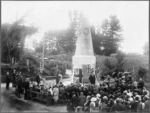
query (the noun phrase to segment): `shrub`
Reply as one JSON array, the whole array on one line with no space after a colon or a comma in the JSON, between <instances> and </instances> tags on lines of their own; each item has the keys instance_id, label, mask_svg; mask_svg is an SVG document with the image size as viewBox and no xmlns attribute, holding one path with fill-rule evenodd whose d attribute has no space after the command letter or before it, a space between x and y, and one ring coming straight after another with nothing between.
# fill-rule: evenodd
<instances>
[{"instance_id":1,"label":"shrub","mask_svg":"<svg viewBox=\"0 0 150 113\"><path fill-rule=\"evenodd\" d=\"M142 67L139 67L138 72L139 77L142 78L146 78L146 73L147 75L148 70Z\"/></svg>"},{"instance_id":2,"label":"shrub","mask_svg":"<svg viewBox=\"0 0 150 113\"><path fill-rule=\"evenodd\" d=\"M118 51L115 57L116 59L116 67L115 65L116 69L116 70L120 71L124 70L125 60L125 54L119 51Z\"/></svg>"},{"instance_id":3,"label":"shrub","mask_svg":"<svg viewBox=\"0 0 150 113\"><path fill-rule=\"evenodd\" d=\"M61 71L63 76L64 74L65 76L66 70L67 65L59 61L53 60L52 61L46 62L45 63L44 69L45 68L43 75L54 76L56 76L56 67L58 64L58 67Z\"/></svg>"},{"instance_id":4,"label":"shrub","mask_svg":"<svg viewBox=\"0 0 150 113\"><path fill-rule=\"evenodd\" d=\"M24 77L35 76L38 70L39 70L40 62L39 64L39 59L38 59L33 56L29 55L25 55L22 59L17 65L17 70L23 71L22 72ZM27 60L29 60L29 65L27 65Z\"/></svg>"}]
</instances>

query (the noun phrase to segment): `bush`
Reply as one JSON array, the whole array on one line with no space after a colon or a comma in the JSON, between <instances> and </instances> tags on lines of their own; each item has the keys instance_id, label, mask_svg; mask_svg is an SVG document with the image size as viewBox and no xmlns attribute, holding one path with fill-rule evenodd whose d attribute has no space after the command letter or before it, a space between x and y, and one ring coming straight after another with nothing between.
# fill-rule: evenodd
<instances>
[{"instance_id":1,"label":"bush","mask_svg":"<svg viewBox=\"0 0 150 113\"><path fill-rule=\"evenodd\" d=\"M32 77L36 75L38 70L39 70L40 65L39 61L40 60L31 55L24 55L23 57L17 65L16 68L17 71L21 71L24 78L28 77ZM29 65L27 65L27 60L29 60Z\"/></svg>"},{"instance_id":2,"label":"bush","mask_svg":"<svg viewBox=\"0 0 150 113\"><path fill-rule=\"evenodd\" d=\"M115 65L116 69L116 70L120 71L124 70L125 60L125 54L119 51L118 51L115 57L116 59L116 67Z\"/></svg>"},{"instance_id":3,"label":"bush","mask_svg":"<svg viewBox=\"0 0 150 113\"><path fill-rule=\"evenodd\" d=\"M146 73L147 75L148 70L142 67L141 66L138 70L138 74L140 78L146 78Z\"/></svg>"},{"instance_id":4,"label":"bush","mask_svg":"<svg viewBox=\"0 0 150 113\"><path fill-rule=\"evenodd\" d=\"M101 71L101 75L104 76L108 75L112 75L113 72L116 71L114 72L118 71L122 71L126 68L124 68L125 64L125 54L119 51L115 54L111 55L111 57L101 56L97 58L97 66L99 66Z\"/></svg>"},{"instance_id":5,"label":"bush","mask_svg":"<svg viewBox=\"0 0 150 113\"><path fill-rule=\"evenodd\" d=\"M67 65L59 61L53 60L52 61L46 62L45 63L43 75L50 76L56 76L56 67L58 64L58 68L61 70L63 77L65 75L66 71L66 69Z\"/></svg>"}]
</instances>

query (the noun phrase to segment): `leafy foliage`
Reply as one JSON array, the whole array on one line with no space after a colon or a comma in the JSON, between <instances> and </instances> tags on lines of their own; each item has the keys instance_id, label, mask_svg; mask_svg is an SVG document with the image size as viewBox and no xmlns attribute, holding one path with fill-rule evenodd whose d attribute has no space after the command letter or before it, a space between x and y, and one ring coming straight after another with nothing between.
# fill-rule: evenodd
<instances>
[{"instance_id":1,"label":"leafy foliage","mask_svg":"<svg viewBox=\"0 0 150 113\"><path fill-rule=\"evenodd\" d=\"M149 44L147 43L146 42L143 48L144 49L144 53L145 55L149 55Z\"/></svg>"},{"instance_id":2,"label":"leafy foliage","mask_svg":"<svg viewBox=\"0 0 150 113\"><path fill-rule=\"evenodd\" d=\"M120 71L124 70L125 60L125 54L119 51L118 51L115 57L117 62L116 64L116 68L119 72Z\"/></svg>"},{"instance_id":3,"label":"leafy foliage","mask_svg":"<svg viewBox=\"0 0 150 113\"><path fill-rule=\"evenodd\" d=\"M146 75L148 71L146 68L140 67L139 66L138 73L139 77L142 78L146 78Z\"/></svg>"},{"instance_id":4,"label":"leafy foliage","mask_svg":"<svg viewBox=\"0 0 150 113\"><path fill-rule=\"evenodd\" d=\"M121 27L120 22L118 18L116 17L118 16L112 15L114 16L110 16L109 19L105 19L102 24L97 31L99 33L95 34L92 34L92 37L97 37L94 41L93 39L93 44L95 53L100 55L104 55L108 56L112 54L112 53L116 53L117 49L118 51L119 44L122 40L122 35L120 33L122 30L122 25ZM105 48L103 49L99 48L101 47ZM95 44L96 42L96 46Z\"/></svg>"},{"instance_id":5,"label":"leafy foliage","mask_svg":"<svg viewBox=\"0 0 150 113\"><path fill-rule=\"evenodd\" d=\"M66 65L64 63L54 60L52 61L45 62L45 67L44 65L45 71L44 69L43 75L50 76L56 76L56 67L58 64L58 67L61 71L62 75L64 76L66 72Z\"/></svg>"},{"instance_id":6,"label":"leafy foliage","mask_svg":"<svg viewBox=\"0 0 150 113\"><path fill-rule=\"evenodd\" d=\"M76 42L78 31L80 19L80 15L82 15L78 13L80 12L74 11L73 12L69 12L69 15L70 23L68 28L61 30L51 30L45 33L44 39L42 41L46 42L44 43L45 49L44 49L46 54L49 55L66 54L73 53L75 52ZM122 27L118 18L114 15L112 16L111 16L107 19L105 19L101 26L96 27L96 26L91 25L91 32L93 45L94 53L98 55L104 55L108 56L112 54L117 52L119 45L122 40L122 35L119 33L122 31ZM35 46L35 50L38 52L42 52L42 48L43 46L41 42L39 45L40 46ZM35 45L37 45L36 43Z\"/></svg>"},{"instance_id":7,"label":"leafy foliage","mask_svg":"<svg viewBox=\"0 0 150 113\"><path fill-rule=\"evenodd\" d=\"M12 63L12 58L15 58L16 61L19 61L23 52L25 39L27 36L31 36L32 35L36 32L37 32L37 28L29 26L26 26L22 25L23 20L22 18L20 19L15 22L11 24L2 24L1 28L1 32L2 40L1 38L2 44L2 62L7 63Z\"/></svg>"}]
</instances>

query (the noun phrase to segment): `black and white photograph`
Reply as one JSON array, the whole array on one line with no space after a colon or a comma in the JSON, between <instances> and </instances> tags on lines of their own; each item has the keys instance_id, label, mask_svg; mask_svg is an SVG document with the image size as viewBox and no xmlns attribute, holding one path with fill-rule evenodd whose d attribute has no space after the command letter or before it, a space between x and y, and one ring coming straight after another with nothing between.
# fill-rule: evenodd
<instances>
[{"instance_id":1,"label":"black and white photograph","mask_svg":"<svg viewBox=\"0 0 150 113\"><path fill-rule=\"evenodd\" d=\"M149 70L149 1L1 1L1 48L0 52L1 56L1 73L0 82L1 86L0 90L1 102L0 108L1 112L39 112L43 113L47 112L52 113L58 112L71 113L139 113L149 113L149 91L150 87Z\"/></svg>"}]
</instances>

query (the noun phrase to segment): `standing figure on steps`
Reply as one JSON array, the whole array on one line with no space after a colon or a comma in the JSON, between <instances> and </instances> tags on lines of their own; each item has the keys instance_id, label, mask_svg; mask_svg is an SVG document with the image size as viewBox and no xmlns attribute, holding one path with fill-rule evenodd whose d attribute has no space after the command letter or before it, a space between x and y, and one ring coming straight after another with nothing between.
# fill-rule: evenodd
<instances>
[{"instance_id":1,"label":"standing figure on steps","mask_svg":"<svg viewBox=\"0 0 150 113\"><path fill-rule=\"evenodd\" d=\"M92 71L89 77L89 80L92 85L95 85L95 75Z\"/></svg>"},{"instance_id":2,"label":"standing figure on steps","mask_svg":"<svg viewBox=\"0 0 150 113\"><path fill-rule=\"evenodd\" d=\"M9 88L9 86L11 79L8 71L6 74L6 90L10 89Z\"/></svg>"}]
</instances>

